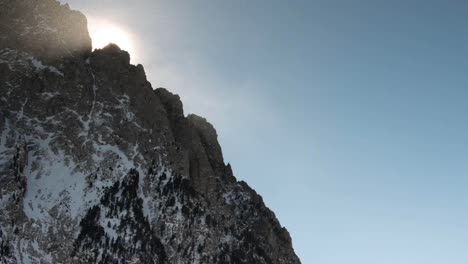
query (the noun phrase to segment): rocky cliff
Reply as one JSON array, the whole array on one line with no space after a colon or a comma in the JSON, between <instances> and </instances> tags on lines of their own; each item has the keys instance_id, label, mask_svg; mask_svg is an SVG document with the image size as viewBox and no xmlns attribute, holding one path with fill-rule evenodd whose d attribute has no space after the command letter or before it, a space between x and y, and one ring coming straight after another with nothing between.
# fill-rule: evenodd
<instances>
[{"instance_id":1,"label":"rocky cliff","mask_svg":"<svg viewBox=\"0 0 468 264\"><path fill-rule=\"evenodd\" d=\"M225 164L215 129L206 119L195 115L185 116L180 98L163 88L153 89L146 78L143 66L129 64L129 54L112 44L102 49L92 51L85 16L54 0L0 0L0 263L300 263L292 248L290 236L263 202L261 197L245 183L236 181L230 166Z\"/></svg>"}]
</instances>

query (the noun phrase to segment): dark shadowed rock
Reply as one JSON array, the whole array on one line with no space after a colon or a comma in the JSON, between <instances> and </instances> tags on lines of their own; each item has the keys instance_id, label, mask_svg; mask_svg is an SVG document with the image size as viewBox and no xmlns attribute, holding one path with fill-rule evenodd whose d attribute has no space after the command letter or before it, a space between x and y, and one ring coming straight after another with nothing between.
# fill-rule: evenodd
<instances>
[{"instance_id":1,"label":"dark shadowed rock","mask_svg":"<svg viewBox=\"0 0 468 264\"><path fill-rule=\"evenodd\" d=\"M198 134L211 166L215 172L216 175L220 177L224 176L224 161L222 153L221 148L218 142L218 136L215 129L205 118L192 114L187 117L190 125L195 129Z\"/></svg>"}]
</instances>

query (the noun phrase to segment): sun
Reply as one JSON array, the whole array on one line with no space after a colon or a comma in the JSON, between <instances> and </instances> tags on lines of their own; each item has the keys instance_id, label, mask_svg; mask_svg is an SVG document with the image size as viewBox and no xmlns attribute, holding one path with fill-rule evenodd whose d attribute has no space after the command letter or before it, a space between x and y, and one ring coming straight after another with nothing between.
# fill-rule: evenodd
<instances>
[{"instance_id":1,"label":"sun","mask_svg":"<svg viewBox=\"0 0 468 264\"><path fill-rule=\"evenodd\" d=\"M134 38L125 28L112 21L100 19L89 18L88 25L90 35L92 39L92 45L94 49L98 48L102 48L106 46L110 43L117 44L122 50L126 50L129 53L132 60L136 57Z\"/></svg>"}]
</instances>

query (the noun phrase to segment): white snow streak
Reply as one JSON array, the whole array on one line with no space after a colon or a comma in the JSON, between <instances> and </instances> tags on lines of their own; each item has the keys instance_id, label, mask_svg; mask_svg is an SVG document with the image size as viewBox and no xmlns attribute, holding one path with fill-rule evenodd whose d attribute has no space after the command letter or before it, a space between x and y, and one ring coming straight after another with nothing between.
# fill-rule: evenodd
<instances>
[{"instance_id":1,"label":"white snow streak","mask_svg":"<svg viewBox=\"0 0 468 264\"><path fill-rule=\"evenodd\" d=\"M55 73L63 77L65 75L55 67L54 66L44 65L39 59L32 57L30 57L31 62L36 71L42 71L46 69L53 73Z\"/></svg>"}]
</instances>

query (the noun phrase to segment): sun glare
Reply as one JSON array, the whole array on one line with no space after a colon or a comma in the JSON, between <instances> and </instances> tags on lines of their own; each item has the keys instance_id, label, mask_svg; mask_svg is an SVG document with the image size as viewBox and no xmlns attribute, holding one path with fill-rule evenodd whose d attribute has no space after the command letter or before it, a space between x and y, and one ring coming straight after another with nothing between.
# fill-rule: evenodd
<instances>
[{"instance_id":1,"label":"sun glare","mask_svg":"<svg viewBox=\"0 0 468 264\"><path fill-rule=\"evenodd\" d=\"M89 32L91 36L92 40L92 44L94 49L98 48L102 48L111 43L117 44L122 50L126 50L130 54L132 62L136 56L134 45L134 40L131 34L122 27L117 24L110 21L104 20L100 20L89 18Z\"/></svg>"}]
</instances>

